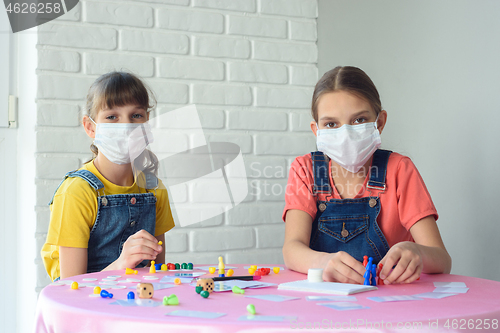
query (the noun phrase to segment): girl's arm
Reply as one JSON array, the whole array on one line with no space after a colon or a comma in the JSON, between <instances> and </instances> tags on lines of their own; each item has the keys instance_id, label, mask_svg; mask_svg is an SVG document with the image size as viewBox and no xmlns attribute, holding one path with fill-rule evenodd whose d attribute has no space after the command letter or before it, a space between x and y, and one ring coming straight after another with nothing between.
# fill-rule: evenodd
<instances>
[{"instance_id":1,"label":"girl's arm","mask_svg":"<svg viewBox=\"0 0 500 333\"><path fill-rule=\"evenodd\" d=\"M59 254L60 274L60 278L62 279L73 276L87 273L87 248L83 248L67 247L59 246Z\"/></svg>"},{"instance_id":2,"label":"girl's arm","mask_svg":"<svg viewBox=\"0 0 500 333\"><path fill-rule=\"evenodd\" d=\"M389 251L381 262L384 265L380 275L386 284L395 283L410 283L417 279L421 273L450 273L451 269L451 258L444 245L435 220L434 216L428 216L416 222L409 230L415 242L403 242L395 244ZM391 273L391 268L396 266Z\"/></svg>"},{"instance_id":3,"label":"girl's arm","mask_svg":"<svg viewBox=\"0 0 500 333\"><path fill-rule=\"evenodd\" d=\"M286 216L285 239L283 249L283 253L285 264L288 268L306 274L309 268L324 268L323 279L326 281L334 281L352 283L364 283L363 275L365 270L364 265L345 252L329 253L315 251L309 248L309 244L312 226L312 219L310 215L302 210L293 209L287 211Z\"/></svg>"}]
</instances>

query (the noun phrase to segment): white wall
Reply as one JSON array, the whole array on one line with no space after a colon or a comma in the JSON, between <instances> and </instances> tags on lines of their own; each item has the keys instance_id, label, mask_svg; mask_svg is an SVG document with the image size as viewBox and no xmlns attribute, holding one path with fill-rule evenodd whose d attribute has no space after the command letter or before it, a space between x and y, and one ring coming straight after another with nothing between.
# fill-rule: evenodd
<instances>
[{"instance_id":1,"label":"white wall","mask_svg":"<svg viewBox=\"0 0 500 333\"><path fill-rule=\"evenodd\" d=\"M317 0L200 0L83 1L69 14L39 27L38 42L38 111L36 141L36 202L37 250L44 243L49 221L48 203L57 185L66 172L78 167L90 157L89 141L79 123L86 93L97 76L112 70L130 70L143 77L157 93L159 114L194 102L198 109L205 132L212 140L234 142L241 146L252 190L246 201L227 213L196 227L176 228L166 234L167 260L172 262L215 263L221 253L228 263L283 263L281 249L284 237L284 224L281 220L288 166L294 158L314 149L314 137L308 133L309 107L313 87L317 80L317 59L316 32ZM188 146L194 142L177 129L164 127L177 142L165 143ZM38 290L49 282L38 253L37 262ZM256 188L264 190L257 196Z\"/></svg>"},{"instance_id":2,"label":"white wall","mask_svg":"<svg viewBox=\"0 0 500 333\"><path fill-rule=\"evenodd\" d=\"M383 106L388 112L388 122L382 137L384 147L410 156L422 174L440 215L438 222L445 244L453 259L452 273L492 279L500 281L500 266L496 264L500 246L498 239L500 232L497 192L500 181L499 165L500 119L500 19L500 1L441 0L401 1L396 0L374 1L365 0L351 1L338 1L320 0L318 23L319 75L338 65L353 65L365 70L379 89Z\"/></svg>"}]
</instances>

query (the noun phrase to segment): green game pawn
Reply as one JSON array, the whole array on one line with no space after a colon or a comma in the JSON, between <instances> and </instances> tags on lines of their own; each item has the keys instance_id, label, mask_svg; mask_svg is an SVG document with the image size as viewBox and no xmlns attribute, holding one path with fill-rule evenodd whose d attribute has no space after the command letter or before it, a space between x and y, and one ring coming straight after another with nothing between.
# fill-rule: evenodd
<instances>
[{"instance_id":1,"label":"green game pawn","mask_svg":"<svg viewBox=\"0 0 500 333\"><path fill-rule=\"evenodd\" d=\"M250 314L255 315L256 313L255 306L253 304L249 304L248 306L247 304L247 310Z\"/></svg>"}]
</instances>

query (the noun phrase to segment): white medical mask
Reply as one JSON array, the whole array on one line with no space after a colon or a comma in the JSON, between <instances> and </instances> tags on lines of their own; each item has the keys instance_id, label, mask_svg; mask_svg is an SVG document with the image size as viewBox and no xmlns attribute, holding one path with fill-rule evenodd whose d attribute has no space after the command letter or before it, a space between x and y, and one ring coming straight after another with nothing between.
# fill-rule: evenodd
<instances>
[{"instance_id":1,"label":"white medical mask","mask_svg":"<svg viewBox=\"0 0 500 333\"><path fill-rule=\"evenodd\" d=\"M89 118L96 126L94 143L100 152L111 162L117 164L128 164L136 158L145 150L148 145L154 141L150 126L148 122L144 123L100 123L96 124L91 118Z\"/></svg>"},{"instance_id":2,"label":"white medical mask","mask_svg":"<svg viewBox=\"0 0 500 333\"><path fill-rule=\"evenodd\" d=\"M344 168L350 172L357 173L378 148L381 144L380 134L377 128L377 121L373 122L354 125L344 125L339 128L330 128L317 130L317 146L318 150L324 153L330 158Z\"/></svg>"}]
</instances>

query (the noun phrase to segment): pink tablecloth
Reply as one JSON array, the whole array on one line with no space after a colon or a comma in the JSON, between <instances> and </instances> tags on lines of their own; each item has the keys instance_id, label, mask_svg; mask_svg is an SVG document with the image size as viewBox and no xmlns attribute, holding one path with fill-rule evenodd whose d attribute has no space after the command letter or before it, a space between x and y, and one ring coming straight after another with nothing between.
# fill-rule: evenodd
<instances>
[{"instance_id":1,"label":"pink tablecloth","mask_svg":"<svg viewBox=\"0 0 500 333\"><path fill-rule=\"evenodd\" d=\"M108 290L114 294L114 299L89 297L94 288L89 287L72 290L69 285L59 286L49 285L43 289L39 297L35 322L35 331L40 333L95 332L117 333L134 332L231 332L296 332L312 326L314 331L375 332L411 331L418 332L461 332L473 328L483 332L494 331L499 332L500 308L500 282L463 276L462 275L424 275L416 283L405 285L379 286L378 290L356 294L357 303L370 308L350 311L339 311L318 305L313 301L307 301L306 296L320 294L277 290L277 286L258 289L246 289L245 295L222 292L213 293L206 299L195 293L194 288L186 284L155 291L153 300L161 302L164 296L176 294L180 302L179 306L127 307L109 304L119 299L124 300L131 289ZM377 296L411 295L433 291L436 281L463 282L470 288L467 293L441 299L378 303L366 298ZM140 269L138 275L125 275L125 271L108 271L77 276L69 280L85 283L84 278L105 278L112 275L121 275L120 280L131 277L144 280L143 276L150 275L148 269ZM296 317L282 322L240 321L240 317L248 314L246 308L249 303L254 304L258 315ZM227 314L217 319L203 319L166 316L170 311L187 310L218 312ZM278 274L272 273L262 278L263 282L279 283L306 279L305 275L284 269ZM300 297L300 299L280 303L244 297L261 294L275 294ZM233 265L238 267L234 275L247 275L242 265ZM158 272L160 278L168 273ZM126 286L133 286L137 283L130 283Z\"/></svg>"}]
</instances>

